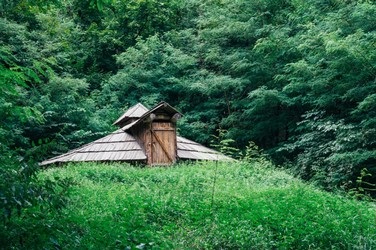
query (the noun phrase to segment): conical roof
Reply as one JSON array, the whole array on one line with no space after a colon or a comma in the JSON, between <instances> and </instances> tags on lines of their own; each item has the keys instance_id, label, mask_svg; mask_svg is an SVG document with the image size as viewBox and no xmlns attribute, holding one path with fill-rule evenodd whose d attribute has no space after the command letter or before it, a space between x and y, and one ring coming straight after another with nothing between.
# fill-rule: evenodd
<instances>
[{"instance_id":1,"label":"conical roof","mask_svg":"<svg viewBox=\"0 0 376 250\"><path fill-rule=\"evenodd\" d=\"M124 124L129 120L133 119L137 119L139 118L149 111L145 106L140 103L137 104L131 107L121 116L112 124L115 125L120 125Z\"/></svg>"}]
</instances>

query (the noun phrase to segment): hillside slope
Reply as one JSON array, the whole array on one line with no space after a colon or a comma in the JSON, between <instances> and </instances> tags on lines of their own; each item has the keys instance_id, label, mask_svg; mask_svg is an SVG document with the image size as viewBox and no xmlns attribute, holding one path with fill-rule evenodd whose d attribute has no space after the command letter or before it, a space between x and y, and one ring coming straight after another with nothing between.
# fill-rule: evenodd
<instances>
[{"instance_id":1,"label":"hillside slope","mask_svg":"<svg viewBox=\"0 0 376 250\"><path fill-rule=\"evenodd\" d=\"M200 163L164 168L136 168L122 164L72 164L65 167L49 169L43 173L43 177L72 177L76 184L72 188L70 195L71 199L63 213L51 219L61 232L48 242L68 249L222 249L370 249L376 247L376 209L373 204L359 202L324 192L302 182L283 171L257 163L232 163L232 165L208 163Z\"/></svg>"}]
</instances>

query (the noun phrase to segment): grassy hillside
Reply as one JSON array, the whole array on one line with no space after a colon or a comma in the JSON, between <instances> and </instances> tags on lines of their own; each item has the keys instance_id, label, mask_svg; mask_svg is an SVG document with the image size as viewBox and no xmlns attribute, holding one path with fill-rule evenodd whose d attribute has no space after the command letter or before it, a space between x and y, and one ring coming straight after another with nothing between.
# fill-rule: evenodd
<instances>
[{"instance_id":1,"label":"grassy hillside","mask_svg":"<svg viewBox=\"0 0 376 250\"><path fill-rule=\"evenodd\" d=\"M136 168L121 164L91 164L74 164L61 168L48 169L43 174L44 178L57 177L72 177L76 183L71 190L69 203L62 213L51 218L51 226L58 228L59 233L47 240L48 244L67 249L259 249L376 249L376 207L370 203L363 203L321 191L294 178L286 172L256 163L234 163L230 165L221 162L217 167L214 163L200 163L164 168Z\"/></svg>"}]
</instances>

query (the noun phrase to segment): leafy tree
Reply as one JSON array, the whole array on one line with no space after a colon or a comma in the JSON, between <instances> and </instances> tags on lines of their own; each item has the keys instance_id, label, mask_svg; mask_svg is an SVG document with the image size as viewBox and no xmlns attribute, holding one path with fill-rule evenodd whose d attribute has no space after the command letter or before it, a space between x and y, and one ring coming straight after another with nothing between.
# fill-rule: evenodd
<instances>
[{"instance_id":1,"label":"leafy tree","mask_svg":"<svg viewBox=\"0 0 376 250\"><path fill-rule=\"evenodd\" d=\"M0 23L0 112L2 119L0 127L0 178L3 180L0 185L0 216L2 220L0 227L0 245L5 248L26 248L45 237L45 231L48 227L45 218L48 211L61 208L66 198L65 194L70 182L52 180L44 182L39 181L36 174L39 167L29 160L34 157L27 154L30 148L29 139L25 132L28 125L33 124L40 126L44 121L44 116L36 104L29 101L30 93L44 83L53 72L49 61L37 52L39 40L32 33L28 31L26 26L1 18ZM32 229L27 226L29 221L33 221L34 217L38 217L39 233L37 237L31 235Z\"/></svg>"}]
</instances>

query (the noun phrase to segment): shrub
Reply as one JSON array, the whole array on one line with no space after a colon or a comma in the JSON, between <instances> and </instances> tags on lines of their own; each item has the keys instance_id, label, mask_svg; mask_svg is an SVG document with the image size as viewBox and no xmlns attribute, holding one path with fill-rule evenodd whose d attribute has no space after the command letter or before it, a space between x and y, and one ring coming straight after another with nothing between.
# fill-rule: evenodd
<instances>
[{"instance_id":1,"label":"shrub","mask_svg":"<svg viewBox=\"0 0 376 250\"><path fill-rule=\"evenodd\" d=\"M0 245L6 249L10 248L17 249L28 249L33 248L37 249L41 245L45 245L45 240L50 238L56 231L52 226L53 222L47 216L61 210L67 202L67 194L68 188L71 184L71 180L67 179L50 179L42 180L37 177L38 166L34 164L19 161L14 157L4 153L0 158L0 180L0 209L2 222L0 228Z\"/></svg>"}]
</instances>

